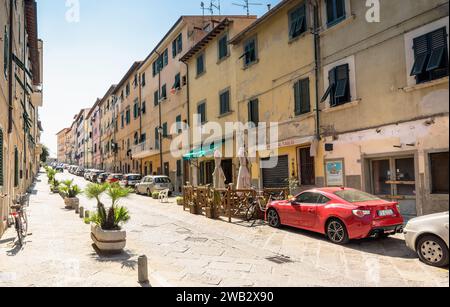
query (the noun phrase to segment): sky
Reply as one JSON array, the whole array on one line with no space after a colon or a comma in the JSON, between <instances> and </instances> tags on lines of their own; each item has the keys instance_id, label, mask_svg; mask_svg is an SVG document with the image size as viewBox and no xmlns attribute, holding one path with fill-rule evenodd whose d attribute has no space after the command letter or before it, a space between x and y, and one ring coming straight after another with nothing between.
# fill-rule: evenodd
<instances>
[{"instance_id":1,"label":"sky","mask_svg":"<svg viewBox=\"0 0 450 307\"><path fill-rule=\"evenodd\" d=\"M200 6L201 0L92 0L38 0L38 26L39 36L44 42L44 106L40 111L40 118L45 130L40 141L49 148L52 156L56 157L57 148L56 133L71 125L74 116L83 108L87 108L93 105L98 97L102 97L111 85L119 81L134 61L143 60L166 33L181 15L201 15L202 11ZM246 14L245 10L241 7L233 5L232 3L242 3L242 0L221 0L221 14ZM251 3L258 3L262 5L251 7L250 13L259 16L267 12L267 4L276 5L280 0L252 0ZM209 0L203 1L209 5Z\"/></svg>"}]
</instances>

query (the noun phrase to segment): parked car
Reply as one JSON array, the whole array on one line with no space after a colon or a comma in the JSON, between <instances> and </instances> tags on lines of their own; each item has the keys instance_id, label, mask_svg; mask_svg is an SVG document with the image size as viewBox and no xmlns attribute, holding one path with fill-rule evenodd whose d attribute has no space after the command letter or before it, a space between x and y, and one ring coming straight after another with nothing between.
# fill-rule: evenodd
<instances>
[{"instance_id":1,"label":"parked car","mask_svg":"<svg viewBox=\"0 0 450 307\"><path fill-rule=\"evenodd\" d=\"M75 172L75 175L80 177L84 176L85 171L84 168L79 167Z\"/></svg>"},{"instance_id":2,"label":"parked car","mask_svg":"<svg viewBox=\"0 0 450 307\"><path fill-rule=\"evenodd\" d=\"M140 183L136 184L135 189L136 193L139 194L144 194L150 196L155 192L163 191L164 190L169 189L169 194L172 194L174 190L174 187L169 177L165 176L147 176L142 179Z\"/></svg>"},{"instance_id":3,"label":"parked car","mask_svg":"<svg viewBox=\"0 0 450 307\"><path fill-rule=\"evenodd\" d=\"M429 265L437 267L446 267L449 263L449 212L434 214L420 217L410 220L404 230L405 239L407 247L417 253L421 261Z\"/></svg>"},{"instance_id":4,"label":"parked car","mask_svg":"<svg viewBox=\"0 0 450 307\"><path fill-rule=\"evenodd\" d=\"M335 244L346 244L352 239L387 236L402 232L404 220L399 211L398 203L385 201L377 197L357 190L346 188L322 188L303 192L291 200L277 201L269 203L266 213L266 219L271 227L278 227L284 225L324 234Z\"/></svg>"},{"instance_id":5,"label":"parked car","mask_svg":"<svg viewBox=\"0 0 450 307\"><path fill-rule=\"evenodd\" d=\"M142 179L142 175L138 174L127 174L126 176L125 174L120 182L120 185L124 187L129 187L133 188L137 185L136 184L140 183Z\"/></svg>"},{"instance_id":6,"label":"parked car","mask_svg":"<svg viewBox=\"0 0 450 307\"><path fill-rule=\"evenodd\" d=\"M97 181L97 179L99 175L104 173L104 170L97 170L92 172L91 171L90 177L90 181L94 183L98 182Z\"/></svg>"},{"instance_id":7,"label":"parked car","mask_svg":"<svg viewBox=\"0 0 450 307\"><path fill-rule=\"evenodd\" d=\"M87 169L86 171L85 169L84 176L83 174L84 179L89 181L90 175L93 170L89 169Z\"/></svg>"},{"instance_id":8,"label":"parked car","mask_svg":"<svg viewBox=\"0 0 450 307\"><path fill-rule=\"evenodd\" d=\"M59 165L56 165L55 168L56 171L60 173L64 173L64 169L63 166Z\"/></svg>"},{"instance_id":9,"label":"parked car","mask_svg":"<svg viewBox=\"0 0 450 307\"><path fill-rule=\"evenodd\" d=\"M114 183L119 183L123 176L122 174L110 174L106 180L106 182L111 184Z\"/></svg>"},{"instance_id":10,"label":"parked car","mask_svg":"<svg viewBox=\"0 0 450 307\"><path fill-rule=\"evenodd\" d=\"M97 178L97 183L101 184L105 183L110 174L111 173L104 173L100 174Z\"/></svg>"}]
</instances>

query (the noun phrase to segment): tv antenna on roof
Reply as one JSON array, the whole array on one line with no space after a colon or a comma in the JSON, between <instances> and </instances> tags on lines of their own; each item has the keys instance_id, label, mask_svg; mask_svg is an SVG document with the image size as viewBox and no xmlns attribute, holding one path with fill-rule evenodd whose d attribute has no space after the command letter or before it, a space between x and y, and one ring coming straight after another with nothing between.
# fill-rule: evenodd
<instances>
[{"instance_id":1,"label":"tv antenna on roof","mask_svg":"<svg viewBox=\"0 0 450 307\"><path fill-rule=\"evenodd\" d=\"M217 9L218 11L218 15L221 15L221 5L220 0L211 0L210 3L210 7L211 15L214 15L214 9Z\"/></svg>"},{"instance_id":2,"label":"tv antenna on roof","mask_svg":"<svg viewBox=\"0 0 450 307\"><path fill-rule=\"evenodd\" d=\"M250 16L250 6L257 6L264 5L261 3L253 3L248 1L250 0L241 0L245 3L232 3L233 5L242 7L246 10L247 16Z\"/></svg>"}]
</instances>

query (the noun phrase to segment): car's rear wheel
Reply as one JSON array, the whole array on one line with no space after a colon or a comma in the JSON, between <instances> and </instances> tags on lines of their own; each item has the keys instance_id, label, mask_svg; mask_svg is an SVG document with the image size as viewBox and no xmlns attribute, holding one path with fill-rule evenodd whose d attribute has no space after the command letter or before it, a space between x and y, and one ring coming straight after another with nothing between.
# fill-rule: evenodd
<instances>
[{"instance_id":1,"label":"car's rear wheel","mask_svg":"<svg viewBox=\"0 0 450 307\"><path fill-rule=\"evenodd\" d=\"M152 193L150 189L147 189L147 193L148 197L152 197Z\"/></svg>"},{"instance_id":2,"label":"car's rear wheel","mask_svg":"<svg viewBox=\"0 0 450 307\"><path fill-rule=\"evenodd\" d=\"M423 237L418 241L417 248L417 252L421 261L429 265L437 267L443 267L449 265L449 253L448 248L444 241L438 237L433 235L428 235Z\"/></svg>"},{"instance_id":3,"label":"car's rear wheel","mask_svg":"<svg viewBox=\"0 0 450 307\"><path fill-rule=\"evenodd\" d=\"M341 221L337 219L333 219L328 222L326 229L327 229L327 236L330 241L336 244L343 245L343 244L347 244L349 242L349 238L347 230L345 224Z\"/></svg>"},{"instance_id":4,"label":"car's rear wheel","mask_svg":"<svg viewBox=\"0 0 450 307\"><path fill-rule=\"evenodd\" d=\"M267 218L269 225L270 226L274 228L279 228L281 225L281 221L279 215L275 209L269 209L269 210L267 213Z\"/></svg>"}]
</instances>

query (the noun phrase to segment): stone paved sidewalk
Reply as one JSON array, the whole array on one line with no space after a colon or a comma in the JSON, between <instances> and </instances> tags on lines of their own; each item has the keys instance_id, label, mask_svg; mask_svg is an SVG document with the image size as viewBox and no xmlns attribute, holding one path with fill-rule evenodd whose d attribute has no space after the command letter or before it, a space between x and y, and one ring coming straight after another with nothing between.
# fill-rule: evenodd
<instances>
[{"instance_id":1,"label":"stone paved sidewalk","mask_svg":"<svg viewBox=\"0 0 450 307\"><path fill-rule=\"evenodd\" d=\"M424 265L407 249L401 236L383 240L366 240L352 243L344 247L331 244L319 235L288 228L277 230L260 223L256 224L237 222L232 224L189 214L176 205L174 200L169 204L161 204L147 197L134 195L121 203L130 209L132 220L126 226L128 239L127 248L122 255L111 257L99 256L93 248L89 235L90 228L77 217L74 212L65 210L60 196L50 194L43 174L36 186L29 210L31 236L27 240L23 250L13 246L14 233L10 230L0 241L0 286L142 286L137 283L137 256L144 254L149 258L150 282L152 286L348 286L449 286L448 269L436 269ZM93 211L95 203L81 197L81 205ZM78 184L85 187L86 183L82 178L74 178ZM74 177L65 173L64 178Z\"/></svg>"}]
</instances>

